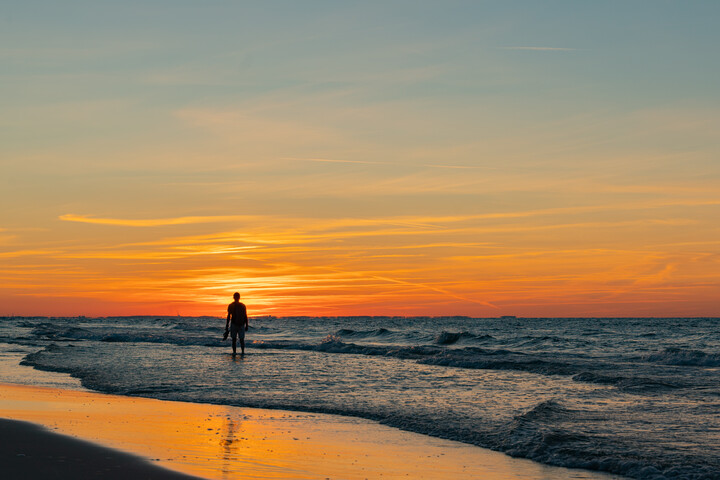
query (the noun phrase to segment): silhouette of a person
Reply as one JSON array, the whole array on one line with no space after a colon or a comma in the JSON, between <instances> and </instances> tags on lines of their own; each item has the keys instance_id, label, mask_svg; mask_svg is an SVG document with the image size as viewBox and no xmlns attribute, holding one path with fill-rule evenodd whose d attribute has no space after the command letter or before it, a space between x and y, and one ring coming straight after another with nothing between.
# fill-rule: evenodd
<instances>
[{"instance_id":1,"label":"silhouette of a person","mask_svg":"<svg viewBox=\"0 0 720 480\"><path fill-rule=\"evenodd\" d=\"M236 355L236 339L239 337L241 349L241 354L244 354L245 344L244 340L245 334L249 327L246 307L243 303L239 302L240 296L238 292L233 293L234 302L229 304L227 311L228 312L224 339L230 333L232 337L232 343L233 355Z\"/></svg>"}]
</instances>

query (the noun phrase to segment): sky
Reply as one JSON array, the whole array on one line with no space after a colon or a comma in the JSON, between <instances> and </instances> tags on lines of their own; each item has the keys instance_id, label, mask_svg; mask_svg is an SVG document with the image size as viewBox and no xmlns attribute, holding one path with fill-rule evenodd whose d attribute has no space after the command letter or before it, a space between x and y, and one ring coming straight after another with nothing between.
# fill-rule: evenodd
<instances>
[{"instance_id":1,"label":"sky","mask_svg":"<svg viewBox=\"0 0 720 480\"><path fill-rule=\"evenodd\" d=\"M0 315L221 315L238 290L251 315L610 316L720 316L720 28L720 2L712 1L314 1L42 1L4 2L0 19Z\"/></svg>"}]
</instances>

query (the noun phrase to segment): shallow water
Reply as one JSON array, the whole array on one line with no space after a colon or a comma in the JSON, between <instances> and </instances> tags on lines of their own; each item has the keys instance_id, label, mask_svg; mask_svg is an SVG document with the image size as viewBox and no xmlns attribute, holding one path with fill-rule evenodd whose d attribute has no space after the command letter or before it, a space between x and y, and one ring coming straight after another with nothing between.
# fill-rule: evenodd
<instances>
[{"instance_id":1,"label":"shallow water","mask_svg":"<svg viewBox=\"0 0 720 480\"><path fill-rule=\"evenodd\" d=\"M720 478L720 321L716 319L500 319L379 317L252 319L246 357L231 358L228 343L221 340L224 319L171 317L126 317L122 318L3 319L0 340L9 348L27 352L24 362L39 369L66 372L81 380L85 387L103 392L206 403L333 413L373 419L403 429L487 447L550 464L601 470L641 478Z\"/></svg>"}]
</instances>

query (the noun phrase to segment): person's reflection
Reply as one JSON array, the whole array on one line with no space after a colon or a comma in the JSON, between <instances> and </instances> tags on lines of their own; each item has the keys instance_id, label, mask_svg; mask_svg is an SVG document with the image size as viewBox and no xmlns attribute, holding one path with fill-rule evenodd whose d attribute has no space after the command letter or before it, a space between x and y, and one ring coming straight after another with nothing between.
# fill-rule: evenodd
<instances>
[{"instance_id":1,"label":"person's reflection","mask_svg":"<svg viewBox=\"0 0 720 480\"><path fill-rule=\"evenodd\" d=\"M228 416L225 423L223 437L220 441L220 444L223 448L223 454L222 458L223 462L221 470L223 474L223 478L231 478L232 474L232 465L237 457L237 452L240 447L236 434L240 427L240 422L236 423L231 416Z\"/></svg>"}]
</instances>

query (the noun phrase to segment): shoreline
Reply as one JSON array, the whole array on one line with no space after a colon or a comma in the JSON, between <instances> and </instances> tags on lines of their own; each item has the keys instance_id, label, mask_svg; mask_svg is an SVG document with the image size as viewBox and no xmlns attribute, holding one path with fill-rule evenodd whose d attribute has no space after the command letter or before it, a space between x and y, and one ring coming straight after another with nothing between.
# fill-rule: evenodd
<instances>
[{"instance_id":1,"label":"shoreline","mask_svg":"<svg viewBox=\"0 0 720 480\"><path fill-rule=\"evenodd\" d=\"M38 424L16 420L0 418L0 462L5 479L37 478L73 479L82 478L102 478L106 480L125 480L129 478L163 480L202 480L200 478L163 468L137 456L72 437L52 432Z\"/></svg>"},{"instance_id":2,"label":"shoreline","mask_svg":"<svg viewBox=\"0 0 720 480\"><path fill-rule=\"evenodd\" d=\"M146 467L160 466L167 476L175 473L208 479L245 478L313 479L422 478L436 480L451 478L517 479L564 478L600 480L619 477L596 472L548 466L470 445L403 431L367 420L333 415L179 402L102 394L93 392L0 383L0 417L34 423L61 434L59 445L66 443L69 437L83 439L81 443L127 455ZM91 459L79 455L74 463L91 465ZM6 440L0 445L0 455L6 455L9 450ZM54 435L38 429L37 434ZM37 478L28 471L26 478Z\"/></svg>"}]
</instances>

